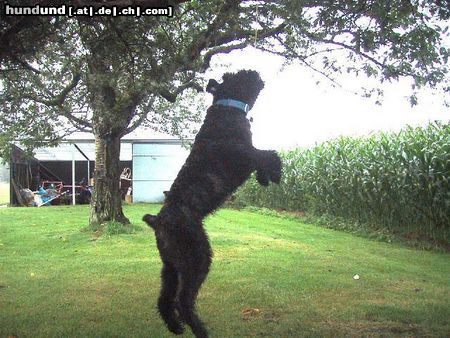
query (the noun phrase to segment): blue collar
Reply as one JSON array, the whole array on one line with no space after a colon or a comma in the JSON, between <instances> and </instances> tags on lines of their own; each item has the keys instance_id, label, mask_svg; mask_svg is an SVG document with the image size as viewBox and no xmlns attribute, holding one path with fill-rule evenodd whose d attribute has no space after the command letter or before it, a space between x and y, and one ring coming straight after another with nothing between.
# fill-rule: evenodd
<instances>
[{"instance_id":1,"label":"blue collar","mask_svg":"<svg viewBox=\"0 0 450 338\"><path fill-rule=\"evenodd\" d=\"M228 106L236 108L241 110L246 113L250 110L250 106L248 104L238 100L230 99L219 99L213 104L219 105Z\"/></svg>"}]
</instances>

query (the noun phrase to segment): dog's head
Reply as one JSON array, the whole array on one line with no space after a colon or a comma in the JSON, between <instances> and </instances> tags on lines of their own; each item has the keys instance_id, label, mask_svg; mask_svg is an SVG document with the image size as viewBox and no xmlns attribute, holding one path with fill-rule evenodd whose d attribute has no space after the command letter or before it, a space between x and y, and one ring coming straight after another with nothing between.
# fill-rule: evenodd
<instances>
[{"instance_id":1,"label":"dog's head","mask_svg":"<svg viewBox=\"0 0 450 338\"><path fill-rule=\"evenodd\" d=\"M206 91L214 95L213 103L221 99L232 99L241 101L248 104L252 108L260 92L264 87L264 83L261 79L258 72L251 70L242 70L236 73L225 73L222 78L224 82L220 83L213 79L209 80Z\"/></svg>"}]
</instances>

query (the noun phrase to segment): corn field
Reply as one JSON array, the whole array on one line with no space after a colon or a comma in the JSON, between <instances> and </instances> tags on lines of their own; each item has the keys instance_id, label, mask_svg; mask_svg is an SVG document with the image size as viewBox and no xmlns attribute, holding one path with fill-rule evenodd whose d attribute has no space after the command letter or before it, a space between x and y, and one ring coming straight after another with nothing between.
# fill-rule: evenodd
<instances>
[{"instance_id":1,"label":"corn field","mask_svg":"<svg viewBox=\"0 0 450 338\"><path fill-rule=\"evenodd\" d=\"M408 127L397 133L382 133L363 138L342 137L316 146L311 149L298 149L280 154L284 165L282 183L278 186L273 184L268 188L260 187L253 176L237 193L235 201L240 204L294 211L304 211L317 215L325 214L342 217L361 223L380 226L391 229L401 228L414 229L434 238L436 232L448 234L450 225L450 124L434 123L424 127Z\"/></svg>"}]
</instances>

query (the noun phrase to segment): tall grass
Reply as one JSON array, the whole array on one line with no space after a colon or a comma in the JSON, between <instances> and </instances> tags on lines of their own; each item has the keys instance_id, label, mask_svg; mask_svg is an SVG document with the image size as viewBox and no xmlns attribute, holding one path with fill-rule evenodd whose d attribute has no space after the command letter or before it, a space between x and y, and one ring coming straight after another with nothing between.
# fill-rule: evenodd
<instances>
[{"instance_id":1,"label":"tall grass","mask_svg":"<svg viewBox=\"0 0 450 338\"><path fill-rule=\"evenodd\" d=\"M278 186L272 186L267 189L260 187L253 177L238 192L236 196L237 203L256 206L285 209L289 211L307 211L317 215L328 214L353 220L360 223L371 224L392 229L413 229L433 238L439 233L438 237L447 236L450 226L450 124L434 123L424 127L408 127L397 133L381 133L365 138L342 137L322 144L310 149L299 149L281 154L284 166L282 183Z\"/></svg>"}]
</instances>

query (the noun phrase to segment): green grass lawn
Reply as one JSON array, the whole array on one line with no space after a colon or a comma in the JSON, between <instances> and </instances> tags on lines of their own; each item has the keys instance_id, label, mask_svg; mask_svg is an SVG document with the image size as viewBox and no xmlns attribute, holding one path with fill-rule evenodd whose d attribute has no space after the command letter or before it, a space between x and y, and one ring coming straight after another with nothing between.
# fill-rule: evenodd
<instances>
[{"instance_id":1,"label":"green grass lawn","mask_svg":"<svg viewBox=\"0 0 450 338\"><path fill-rule=\"evenodd\" d=\"M214 252L212 270L199 295L198 310L208 327L212 337L404 337L448 337L450 333L450 254L418 251L398 245L373 241L341 232L305 224L298 220L262 215L246 211L222 210L205 220ZM160 261L153 232L140 220L144 213L157 211L160 206L146 205L125 206L125 212L134 224L143 228L132 234L98 236L87 230L88 206L27 208L0 208L0 337L137 337L171 337L158 316L155 306L159 288ZM358 273L360 280L352 279Z\"/></svg>"}]
</instances>

